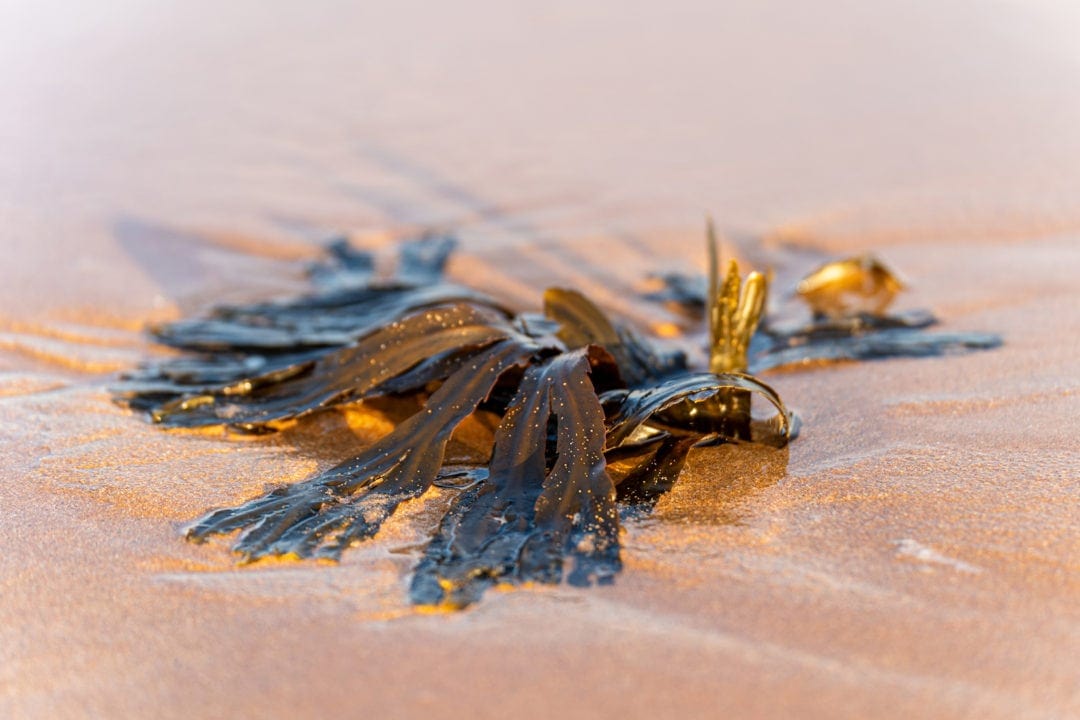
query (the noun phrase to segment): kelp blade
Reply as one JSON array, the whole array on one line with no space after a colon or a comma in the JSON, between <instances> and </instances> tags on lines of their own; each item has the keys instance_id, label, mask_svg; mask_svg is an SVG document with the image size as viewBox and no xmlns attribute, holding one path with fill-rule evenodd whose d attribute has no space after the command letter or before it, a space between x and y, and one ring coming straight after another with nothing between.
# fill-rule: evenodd
<instances>
[{"instance_id":1,"label":"kelp blade","mask_svg":"<svg viewBox=\"0 0 1080 720\"><path fill-rule=\"evenodd\" d=\"M988 333L932 333L909 329L896 328L869 333L856 334L845 337L833 337L826 340L772 350L756 357L752 366L754 370L760 372L781 367L850 360L874 360L898 357L930 357L999 347L1003 343L1000 336Z\"/></svg>"},{"instance_id":2,"label":"kelp blade","mask_svg":"<svg viewBox=\"0 0 1080 720\"><path fill-rule=\"evenodd\" d=\"M457 371L431 396L425 408L402 423L358 456L306 481L273 491L239 506L210 513L189 528L186 536L199 542L213 535L243 530L233 548L248 560L277 555L315 556L335 559L352 543L375 534L385 519L405 500L422 494L437 477L451 432L486 397L501 375L512 366L524 363L537 348L511 340L503 340L477 356L475 364Z\"/></svg>"},{"instance_id":3,"label":"kelp blade","mask_svg":"<svg viewBox=\"0 0 1080 720\"><path fill-rule=\"evenodd\" d=\"M486 588L499 581L554 583L562 578L563 557L570 554L575 563L569 579L578 584L609 579L619 568L618 523L611 481L606 472L603 455L604 431L602 411L588 377L589 361L585 351L577 351L529 368L497 431L489 478L456 497L414 574L410 594L414 604L462 607L476 601ZM556 426L554 463L548 461L549 428L553 421Z\"/></svg>"},{"instance_id":4,"label":"kelp blade","mask_svg":"<svg viewBox=\"0 0 1080 720\"><path fill-rule=\"evenodd\" d=\"M469 305L455 305L421 312L374 332L352 346L331 352L313 361L281 370L270 376L257 376L199 395L183 397L161 407L155 415L155 420L168 426L189 427L224 424L245 428L264 426L272 422L296 418L330 406L361 399L379 391L381 385L408 372L419 364L433 371L443 367L424 361L472 348L476 350L516 334L512 327L491 311ZM430 380L443 379L434 372L413 376L417 389ZM467 362L468 356L463 356L459 364ZM394 387L401 392L400 383Z\"/></svg>"},{"instance_id":5,"label":"kelp blade","mask_svg":"<svg viewBox=\"0 0 1080 720\"><path fill-rule=\"evenodd\" d=\"M220 309L210 318L176 321L153 329L156 340L179 349L206 352L230 352L263 353L293 352L305 348L330 348L347 344L408 314L443 304L464 303L505 311L492 299L475 291L454 285L442 283L423 287L368 287L343 291L333 295L237 309Z\"/></svg>"}]
</instances>

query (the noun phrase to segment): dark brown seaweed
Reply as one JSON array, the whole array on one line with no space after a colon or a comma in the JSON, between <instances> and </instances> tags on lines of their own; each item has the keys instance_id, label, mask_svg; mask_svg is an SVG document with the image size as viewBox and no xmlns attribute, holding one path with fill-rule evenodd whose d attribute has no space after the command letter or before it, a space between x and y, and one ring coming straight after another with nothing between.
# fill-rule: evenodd
<instances>
[{"instance_id":1,"label":"dark brown seaweed","mask_svg":"<svg viewBox=\"0 0 1080 720\"><path fill-rule=\"evenodd\" d=\"M690 373L674 376L655 386L639 389L610 391L601 395L601 401L607 413L607 449L614 449L634 441L635 433L651 420L658 420L662 428L664 424L692 425L691 420L681 413L676 416L664 416L665 412L690 404L685 412L692 412L695 408L702 411L709 407L708 400L730 389L761 395L773 405L777 413L769 423L769 436L761 439L784 444L792 435L792 419L775 390L749 375L735 374ZM702 434L718 432L719 423L711 428L706 424Z\"/></svg>"},{"instance_id":2,"label":"dark brown seaweed","mask_svg":"<svg viewBox=\"0 0 1080 720\"><path fill-rule=\"evenodd\" d=\"M309 273L316 290L311 295L270 302L218 307L206 318L186 319L154 327L155 337L166 344L200 355L180 357L149 365L127 374L116 393L139 409L152 410L182 396L206 394L252 377L270 374L317 358L417 312L442 305L466 303L479 308L488 308L508 319L512 314L486 295L444 281L440 276L455 242L452 238L431 236L401 244L395 275L387 278L376 278L374 254L351 248L345 240L335 240L327 246L327 259L314 265Z\"/></svg>"},{"instance_id":3,"label":"dark brown seaweed","mask_svg":"<svg viewBox=\"0 0 1080 720\"><path fill-rule=\"evenodd\" d=\"M685 353L677 350L661 350L626 326L616 325L594 304L579 291L550 287L544 294L544 314L559 325L557 335L570 349L591 346L601 347L613 357L624 382L633 387L686 369Z\"/></svg>"},{"instance_id":4,"label":"dark brown seaweed","mask_svg":"<svg viewBox=\"0 0 1080 720\"><path fill-rule=\"evenodd\" d=\"M281 555L335 558L352 543L374 535L402 501L421 495L438 476L449 435L477 407L508 368L526 362L538 348L513 340L503 340L477 355L471 363L451 375L429 399L424 408L355 458L301 483L283 487L234 508L213 511L186 530L188 538L202 541L212 535L243 529L232 549L248 560Z\"/></svg>"},{"instance_id":5,"label":"dark brown seaweed","mask_svg":"<svg viewBox=\"0 0 1080 720\"><path fill-rule=\"evenodd\" d=\"M277 307L261 306L243 312L232 310L227 314L200 320L177 321L155 329L155 336L160 342L180 349L208 352L294 352L299 349L342 346L405 315L444 304L461 303L497 308L495 302L476 292L448 284L440 284L429 287L408 287L366 288L348 291L328 300Z\"/></svg>"},{"instance_id":6,"label":"dark brown seaweed","mask_svg":"<svg viewBox=\"0 0 1080 720\"><path fill-rule=\"evenodd\" d=\"M678 272L672 272L653 276L649 279L658 284L659 288L641 294L644 299L661 304L691 319L700 319L705 316L708 285L706 275L694 275Z\"/></svg>"},{"instance_id":7,"label":"dark brown seaweed","mask_svg":"<svg viewBox=\"0 0 1080 720\"><path fill-rule=\"evenodd\" d=\"M871 360L901 357L930 357L999 347L1003 341L997 334L970 332L942 332L930 333L912 329L892 327L887 329L835 337L826 340L814 338L803 343L777 344L753 360L752 367L757 373L771 369L828 361L855 360Z\"/></svg>"},{"instance_id":8,"label":"dark brown seaweed","mask_svg":"<svg viewBox=\"0 0 1080 720\"><path fill-rule=\"evenodd\" d=\"M698 434L666 434L661 437L654 452L650 453L647 459L632 470L617 486L617 496L620 502L624 503L639 513L650 510L664 493L671 489L681 472L690 450L703 440Z\"/></svg>"},{"instance_id":9,"label":"dark brown seaweed","mask_svg":"<svg viewBox=\"0 0 1080 720\"><path fill-rule=\"evenodd\" d=\"M487 479L458 495L443 519L414 574L410 595L414 603L460 607L476 601L485 588L499 581L554 583L561 580L564 555L575 561L569 580L575 584L609 580L619 569L618 521L612 483L606 472L603 452L605 437L603 412L587 376L589 365L587 354L578 350L528 368L497 432ZM548 462L549 423L556 423L555 461Z\"/></svg>"},{"instance_id":10,"label":"dark brown seaweed","mask_svg":"<svg viewBox=\"0 0 1080 720\"><path fill-rule=\"evenodd\" d=\"M353 249L343 240L334 241L327 247L328 259L314 266L309 274L316 287L312 294L283 301L218 307L207 318L176 321L153 328L158 341L181 349L219 353L232 351L274 353L344 345L407 314L442 304L463 303L500 308L493 299L474 290L446 282L442 276L448 257L457 242L451 237L429 236L400 244L395 274L386 278L375 277L374 255Z\"/></svg>"},{"instance_id":11,"label":"dark brown seaweed","mask_svg":"<svg viewBox=\"0 0 1080 720\"><path fill-rule=\"evenodd\" d=\"M698 314L708 315L709 372L690 371L683 351L663 346L610 319L580 292L553 288L544 295L544 314L513 314L481 293L445 282L441 276L455 241L434 236L403 244L394 276L378 278L374 256L339 240L328 247L326 260L310 268L314 293L289 300L219 308L203 319L178 321L155 329L159 339L191 353L131 372L116 391L119 399L168 427L230 426L248 432L269 432L312 413L378 396L411 394L424 400L421 409L352 458L295 485L281 487L239 505L212 511L186 529L193 541L239 531L232 548L247 561L274 556L337 558L348 546L373 536L404 500L418 497L434 484L455 494L416 567L409 593L413 603L459 609L475 601L494 583L608 583L621 568L617 498L627 512L647 512L677 479L691 448L706 442L758 441L781 446L795 435L797 423L774 390L747 372L805 361L928 354L996 344L995 336L924 333L929 315L818 317L811 324L787 329L761 322L768 280L755 272L743 281L733 262L721 279L714 235L710 226L710 276L706 283L684 283L670 299L686 301L694 287L708 288ZM446 449L453 430L478 408L500 416L489 461L473 466L444 466ZM768 421L753 419L751 397L763 397L776 410Z\"/></svg>"},{"instance_id":12,"label":"dark brown seaweed","mask_svg":"<svg viewBox=\"0 0 1080 720\"><path fill-rule=\"evenodd\" d=\"M383 327L351 346L331 351L318 358L224 386L207 393L183 396L163 405L154 412L154 420L168 426L189 427L223 424L244 428L253 428L277 421L297 418L319 409L358 400L378 392L381 385L411 370L411 387L403 387L399 381L392 389L397 392L422 388L429 381L442 379L456 368L469 361L469 349L477 350L517 333L500 316L485 308L459 304L426 310ZM428 372L417 372L414 368L418 365Z\"/></svg>"}]
</instances>

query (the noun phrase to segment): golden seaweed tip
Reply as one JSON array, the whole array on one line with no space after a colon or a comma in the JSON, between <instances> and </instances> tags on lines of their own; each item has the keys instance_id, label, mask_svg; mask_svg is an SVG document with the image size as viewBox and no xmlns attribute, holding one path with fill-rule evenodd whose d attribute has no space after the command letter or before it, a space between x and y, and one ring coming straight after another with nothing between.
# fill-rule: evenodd
<instances>
[{"instance_id":1,"label":"golden seaweed tip","mask_svg":"<svg viewBox=\"0 0 1080 720\"><path fill-rule=\"evenodd\" d=\"M906 289L906 284L898 275L876 256L868 253L827 263L817 268L801 280L796 287L796 292L810 307L815 314L835 318L849 317L863 313L878 316L883 315L898 293Z\"/></svg>"},{"instance_id":2,"label":"golden seaweed tip","mask_svg":"<svg viewBox=\"0 0 1080 720\"><path fill-rule=\"evenodd\" d=\"M766 306L768 279L763 273L753 271L744 280L740 274L738 264L734 259L730 260L722 282L719 273L719 253L717 237L713 222L710 218L707 223L708 285L708 317L710 336L710 371L714 373L745 372L748 366L748 352L751 339L759 324Z\"/></svg>"}]
</instances>

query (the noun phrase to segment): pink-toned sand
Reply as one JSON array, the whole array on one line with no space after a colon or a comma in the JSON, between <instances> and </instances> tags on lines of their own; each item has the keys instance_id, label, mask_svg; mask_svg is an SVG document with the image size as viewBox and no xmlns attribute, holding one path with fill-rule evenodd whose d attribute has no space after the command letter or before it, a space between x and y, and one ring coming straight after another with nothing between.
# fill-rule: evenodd
<instances>
[{"instance_id":1,"label":"pink-toned sand","mask_svg":"<svg viewBox=\"0 0 1080 720\"><path fill-rule=\"evenodd\" d=\"M1061 718L1080 715L1080 280L1080 12L1074 2L746 2L716 3L228 3L3 3L0 15L0 718L416 717ZM900 305L935 308L948 328L1001 332L1007 345L992 352L938 359L850 364L768 378L804 419L804 434L786 451L724 447L699 452L652 519L626 527L623 573L612 588L497 591L463 614L419 615L405 603L409 572L445 497L425 496L337 566L280 563L236 569L224 543L185 544L177 527L204 511L333 464L386 425L363 412L327 414L292 432L254 442L163 432L109 402L112 373L160 352L139 331L147 321L196 311L217 300L274 296L300 290L300 262L335 231L376 247L425 226L456 228L465 245L451 272L528 308L547 282L576 286L645 326L671 318L634 298L635 283L651 270L701 269L701 225L707 210L735 237L764 235L843 254L873 249L903 271L913 287Z\"/></svg>"}]
</instances>

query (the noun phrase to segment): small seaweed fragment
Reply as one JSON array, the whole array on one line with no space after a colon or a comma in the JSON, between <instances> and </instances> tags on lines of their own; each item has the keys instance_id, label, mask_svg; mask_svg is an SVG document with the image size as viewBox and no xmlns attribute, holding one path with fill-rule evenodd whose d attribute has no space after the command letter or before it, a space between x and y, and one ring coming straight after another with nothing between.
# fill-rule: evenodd
<instances>
[{"instance_id":1,"label":"small seaweed fragment","mask_svg":"<svg viewBox=\"0 0 1080 720\"><path fill-rule=\"evenodd\" d=\"M347 238L341 237L329 241L325 246L326 258L311 265L308 270L308 276L314 285L323 289L323 294L327 294L331 290L345 290L356 287L362 287L370 283L376 272L375 256L370 252L353 247ZM453 238L444 238L443 242L453 243Z\"/></svg>"},{"instance_id":2,"label":"small seaweed fragment","mask_svg":"<svg viewBox=\"0 0 1080 720\"><path fill-rule=\"evenodd\" d=\"M681 315L693 320L703 318L706 313L706 302L709 294L708 279L705 275L695 275L677 272L649 275L648 281L656 288L642 292L643 299L664 305Z\"/></svg>"},{"instance_id":3,"label":"small seaweed fragment","mask_svg":"<svg viewBox=\"0 0 1080 720\"><path fill-rule=\"evenodd\" d=\"M801 280L796 287L796 292L812 309L815 319L823 318L842 319L863 315L873 317L882 317L899 292L905 289L905 283L877 257L869 254L864 254L853 257L826 263L815 270Z\"/></svg>"}]
</instances>

